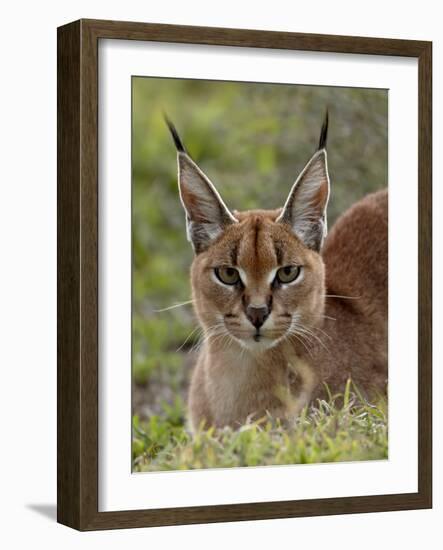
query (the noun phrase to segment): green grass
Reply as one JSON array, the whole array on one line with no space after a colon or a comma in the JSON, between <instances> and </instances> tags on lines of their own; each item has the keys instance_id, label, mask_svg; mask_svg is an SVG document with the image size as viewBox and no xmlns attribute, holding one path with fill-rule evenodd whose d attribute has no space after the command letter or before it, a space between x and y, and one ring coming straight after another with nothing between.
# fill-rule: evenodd
<instances>
[{"instance_id":1,"label":"green grass","mask_svg":"<svg viewBox=\"0 0 443 550\"><path fill-rule=\"evenodd\" d=\"M356 391L351 391L349 382L343 395L330 396L328 400L319 400L304 410L297 420L289 427L268 416L259 421L246 424L237 430L226 428L221 430L201 429L192 436L186 429L184 404L178 397L173 406L163 404L163 414L151 416L148 421L142 422L135 415L133 421L133 471L184 470L206 468L253 466L333 462L384 459L388 457L387 403L381 398L376 404L369 403Z\"/></svg>"}]
</instances>

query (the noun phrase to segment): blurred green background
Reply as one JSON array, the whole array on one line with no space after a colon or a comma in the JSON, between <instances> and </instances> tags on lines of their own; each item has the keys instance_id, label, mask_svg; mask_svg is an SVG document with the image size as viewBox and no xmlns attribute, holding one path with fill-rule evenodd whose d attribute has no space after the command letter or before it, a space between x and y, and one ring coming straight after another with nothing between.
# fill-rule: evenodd
<instances>
[{"instance_id":1,"label":"blurred green background","mask_svg":"<svg viewBox=\"0 0 443 550\"><path fill-rule=\"evenodd\" d=\"M316 149L326 106L329 110L328 160L332 188L329 209L329 225L354 202L368 193L387 186L388 122L388 93L384 90L151 78L134 77L132 81L133 107L133 133L132 150L133 186L133 413L143 420L162 414L168 406L183 412L190 367L194 359L193 353L188 353L198 336L197 326L190 305L162 312L158 310L190 299L188 271L194 254L186 239L184 214L178 197L175 149L163 119L164 111L174 122L190 154L215 184L228 206L233 209L270 208L281 206L298 174Z\"/></svg>"}]
</instances>

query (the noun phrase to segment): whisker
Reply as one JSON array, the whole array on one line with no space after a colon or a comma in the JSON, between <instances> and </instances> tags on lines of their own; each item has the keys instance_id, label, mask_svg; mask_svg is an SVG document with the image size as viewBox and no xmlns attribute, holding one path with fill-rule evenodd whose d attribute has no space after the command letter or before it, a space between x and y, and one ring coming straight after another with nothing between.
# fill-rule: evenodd
<instances>
[{"instance_id":1,"label":"whisker","mask_svg":"<svg viewBox=\"0 0 443 550\"><path fill-rule=\"evenodd\" d=\"M351 296L337 295L327 295L327 294L323 296L327 298L334 298L351 299L360 299L361 297L362 296L355 297Z\"/></svg>"},{"instance_id":2,"label":"whisker","mask_svg":"<svg viewBox=\"0 0 443 550\"><path fill-rule=\"evenodd\" d=\"M312 335L306 330L302 330L304 329L300 326L296 325L294 327L294 332L300 335L303 334L308 342L309 342L312 346L314 342L313 341L311 338Z\"/></svg>"},{"instance_id":3,"label":"whisker","mask_svg":"<svg viewBox=\"0 0 443 550\"><path fill-rule=\"evenodd\" d=\"M310 349L303 340L303 339L300 334L298 334L293 332L289 332L288 334L288 338L291 339L291 337L294 337L297 341L301 343L307 352L310 356L312 359L312 354Z\"/></svg>"},{"instance_id":4,"label":"whisker","mask_svg":"<svg viewBox=\"0 0 443 550\"><path fill-rule=\"evenodd\" d=\"M225 332L222 336L221 341L222 346L222 350L223 352L228 349L228 348L232 342L232 338L231 338L229 333Z\"/></svg>"},{"instance_id":5,"label":"whisker","mask_svg":"<svg viewBox=\"0 0 443 550\"><path fill-rule=\"evenodd\" d=\"M199 330L199 335L198 339L193 345L190 350L190 354L194 351L199 351L199 350L203 344L207 337L209 332L213 327L208 328L210 329L205 329L199 326L197 328L198 332Z\"/></svg>"},{"instance_id":6,"label":"whisker","mask_svg":"<svg viewBox=\"0 0 443 550\"><path fill-rule=\"evenodd\" d=\"M181 303L175 304L171 306L165 308L154 310L154 313L158 313L167 311L188 305L194 303L194 300L190 300Z\"/></svg>"},{"instance_id":7,"label":"whisker","mask_svg":"<svg viewBox=\"0 0 443 550\"><path fill-rule=\"evenodd\" d=\"M193 335L199 330L201 329L198 326L192 330L188 335L185 340L176 351L177 352L181 351L186 344Z\"/></svg>"},{"instance_id":8,"label":"whisker","mask_svg":"<svg viewBox=\"0 0 443 550\"><path fill-rule=\"evenodd\" d=\"M225 336L224 334L213 334L207 336L201 343L199 350L203 347L204 344L211 342L214 344L215 342Z\"/></svg>"},{"instance_id":9,"label":"whisker","mask_svg":"<svg viewBox=\"0 0 443 550\"><path fill-rule=\"evenodd\" d=\"M318 335L316 334L306 326L304 325L295 324L295 328L299 331L304 332L311 336L312 337L330 354L330 350L329 349L324 343Z\"/></svg>"},{"instance_id":10,"label":"whisker","mask_svg":"<svg viewBox=\"0 0 443 550\"><path fill-rule=\"evenodd\" d=\"M318 335L308 329L306 329L318 342L330 355L330 351L328 347ZM327 336L332 340L333 339L329 337L329 335L328 334Z\"/></svg>"},{"instance_id":11,"label":"whisker","mask_svg":"<svg viewBox=\"0 0 443 550\"><path fill-rule=\"evenodd\" d=\"M304 340L308 340L307 339L306 335L303 335L299 333L295 330L298 323L292 317L291 323L288 330L287 335L287 336L290 340L292 336L294 338L301 343L306 350L312 359L312 355L311 350ZM312 346L312 342L308 342L311 344L311 348Z\"/></svg>"},{"instance_id":12,"label":"whisker","mask_svg":"<svg viewBox=\"0 0 443 550\"><path fill-rule=\"evenodd\" d=\"M308 325L306 326L312 330L316 330L320 332L332 341L333 339L328 333L321 328L316 326L310 325Z\"/></svg>"},{"instance_id":13,"label":"whisker","mask_svg":"<svg viewBox=\"0 0 443 550\"><path fill-rule=\"evenodd\" d=\"M329 354L331 353L330 350L326 344L316 335L312 333L312 335L318 342L327 352Z\"/></svg>"},{"instance_id":14,"label":"whisker","mask_svg":"<svg viewBox=\"0 0 443 550\"><path fill-rule=\"evenodd\" d=\"M240 349L241 350L240 353L240 359L243 359L245 356L246 352L246 348L243 346L241 346Z\"/></svg>"},{"instance_id":15,"label":"whisker","mask_svg":"<svg viewBox=\"0 0 443 550\"><path fill-rule=\"evenodd\" d=\"M223 322L218 322L211 327L202 330L202 336L195 346L193 346L192 351L200 351L204 344L210 340L211 338L216 337L224 333L225 329Z\"/></svg>"}]
</instances>

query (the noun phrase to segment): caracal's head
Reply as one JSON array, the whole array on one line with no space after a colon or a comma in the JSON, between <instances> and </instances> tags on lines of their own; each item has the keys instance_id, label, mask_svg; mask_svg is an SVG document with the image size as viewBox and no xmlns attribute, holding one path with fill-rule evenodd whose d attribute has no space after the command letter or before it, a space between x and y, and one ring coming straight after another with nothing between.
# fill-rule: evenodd
<instances>
[{"instance_id":1,"label":"caracal's head","mask_svg":"<svg viewBox=\"0 0 443 550\"><path fill-rule=\"evenodd\" d=\"M195 309L207 336L226 344L226 338L255 353L272 347L287 339L302 340L322 318L324 306L324 267L320 252L327 230L326 211L330 190L326 156L327 115L321 133L319 148L309 161L294 184L283 207L276 210L230 211L209 179L189 156L172 124L167 120L178 151L178 174L180 197L186 214L187 236L193 247L195 254L191 270L192 291Z\"/></svg>"}]
</instances>

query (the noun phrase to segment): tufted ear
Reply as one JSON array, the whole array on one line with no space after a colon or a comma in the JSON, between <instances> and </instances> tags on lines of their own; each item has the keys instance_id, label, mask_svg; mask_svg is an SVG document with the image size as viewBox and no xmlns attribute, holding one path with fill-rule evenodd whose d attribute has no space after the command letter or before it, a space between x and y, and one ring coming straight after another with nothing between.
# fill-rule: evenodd
<instances>
[{"instance_id":1,"label":"tufted ear","mask_svg":"<svg viewBox=\"0 0 443 550\"><path fill-rule=\"evenodd\" d=\"M325 149L327 136L328 118L327 113L321 132L319 150L314 154L297 179L291 190L277 222L289 224L296 236L308 247L319 252L327 233L327 215L326 211L330 190L330 185L327 164L327 154Z\"/></svg>"},{"instance_id":2,"label":"tufted ear","mask_svg":"<svg viewBox=\"0 0 443 550\"><path fill-rule=\"evenodd\" d=\"M179 191L182 204L185 209L188 240L191 242L196 253L206 250L213 241L223 232L227 225L238 222L228 209L212 183L187 153L180 138L174 126L167 120L168 125L177 148L178 172Z\"/></svg>"}]
</instances>

